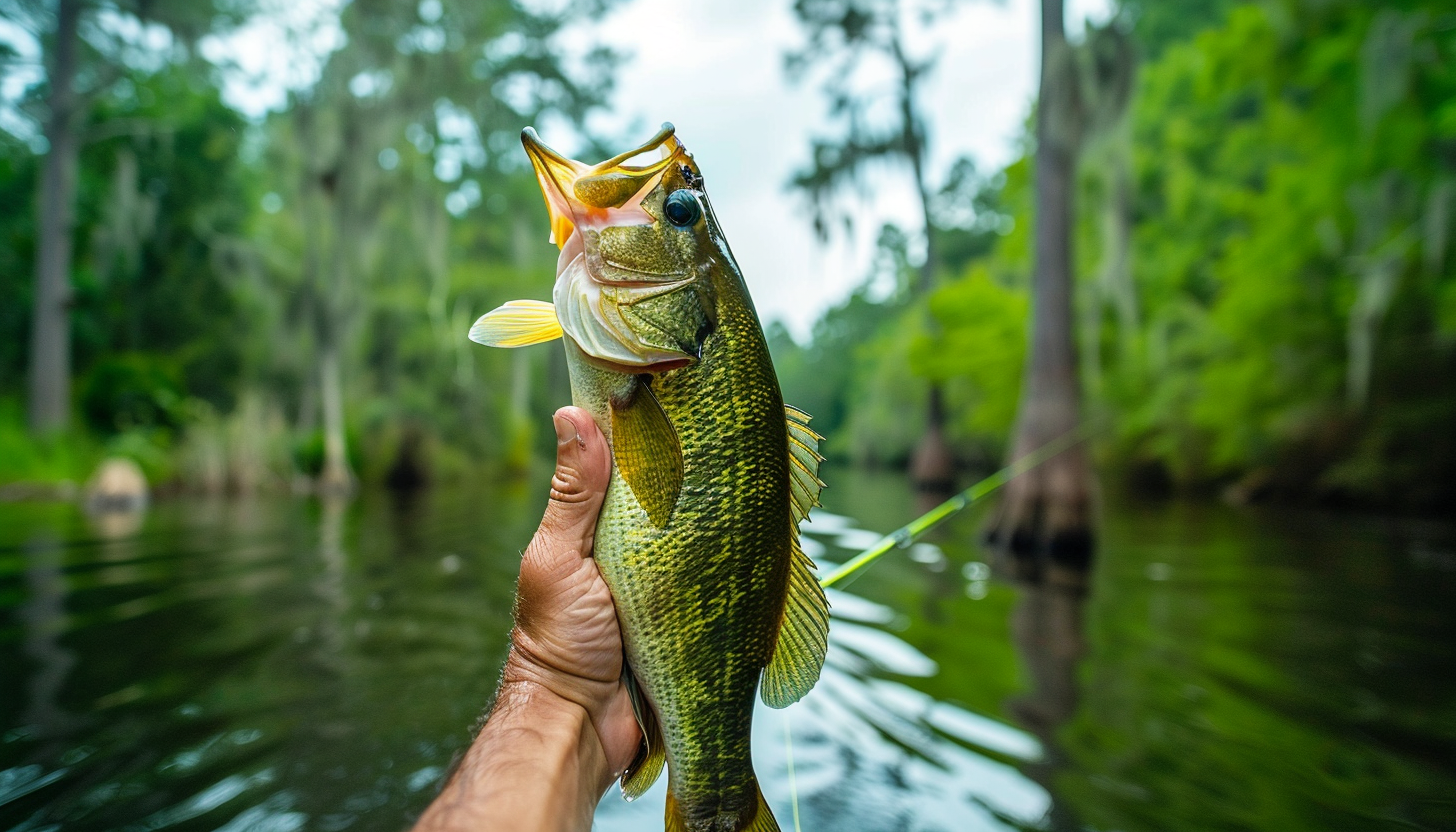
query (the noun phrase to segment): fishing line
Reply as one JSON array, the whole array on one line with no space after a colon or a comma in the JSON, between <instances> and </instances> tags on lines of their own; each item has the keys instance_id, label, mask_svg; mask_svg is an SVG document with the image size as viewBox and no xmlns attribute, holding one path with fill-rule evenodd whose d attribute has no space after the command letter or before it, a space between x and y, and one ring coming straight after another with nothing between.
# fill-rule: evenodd
<instances>
[{"instance_id":1,"label":"fishing line","mask_svg":"<svg viewBox=\"0 0 1456 832\"><path fill-rule=\"evenodd\" d=\"M782 711L785 731L787 758L788 781L791 800L794 832L801 832L799 802L795 776L795 768L793 754L792 735L789 710Z\"/></svg>"},{"instance_id":2,"label":"fishing line","mask_svg":"<svg viewBox=\"0 0 1456 832\"><path fill-rule=\"evenodd\" d=\"M918 538L950 517L997 490L1011 480L1070 448L1084 439L1090 432L1085 424L1051 441L957 494L879 541L821 579L820 584L827 588L840 583L864 570L892 549L908 547ZM800 816L789 711L782 711L785 730L787 770L795 832L801 832Z\"/></svg>"},{"instance_id":3,"label":"fishing line","mask_svg":"<svg viewBox=\"0 0 1456 832\"><path fill-rule=\"evenodd\" d=\"M888 535L872 546L820 579L820 584L827 588L840 583L858 574L894 548L908 548L915 540L947 519L995 491L1016 477L1034 468L1085 439L1089 431L1085 424L1060 436L964 490ZM787 709L783 714L785 732L788 778L795 832L801 832L799 803L795 774L791 725Z\"/></svg>"},{"instance_id":4,"label":"fishing line","mask_svg":"<svg viewBox=\"0 0 1456 832\"><path fill-rule=\"evenodd\" d=\"M1087 437L1088 431L1084 425L1070 431L1040 447L959 493L892 533L820 579L820 586L831 587L853 577L894 548L907 548L918 538L950 517L990 494L1011 480L1070 448Z\"/></svg>"}]
</instances>

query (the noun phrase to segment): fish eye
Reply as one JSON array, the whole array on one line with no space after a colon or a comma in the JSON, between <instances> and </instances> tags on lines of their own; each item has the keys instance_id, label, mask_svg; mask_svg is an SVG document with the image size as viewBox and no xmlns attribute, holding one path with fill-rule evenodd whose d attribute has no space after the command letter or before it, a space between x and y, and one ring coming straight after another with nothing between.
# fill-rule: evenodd
<instances>
[{"instance_id":1,"label":"fish eye","mask_svg":"<svg viewBox=\"0 0 1456 832\"><path fill-rule=\"evenodd\" d=\"M678 189L669 194L664 203L664 214L669 222L678 227L686 227L695 224L701 215L701 208L694 194L688 189Z\"/></svg>"}]
</instances>

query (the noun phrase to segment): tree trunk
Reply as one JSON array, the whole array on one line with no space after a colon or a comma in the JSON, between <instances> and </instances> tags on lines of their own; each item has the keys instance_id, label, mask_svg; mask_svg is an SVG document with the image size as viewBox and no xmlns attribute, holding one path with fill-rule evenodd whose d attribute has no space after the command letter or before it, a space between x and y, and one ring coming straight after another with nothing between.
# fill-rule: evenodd
<instances>
[{"instance_id":1,"label":"tree trunk","mask_svg":"<svg viewBox=\"0 0 1456 832\"><path fill-rule=\"evenodd\" d=\"M925 138L915 109L914 84L920 71L905 53L898 35L892 43L894 57L899 66L901 87L899 99L902 128L902 140L911 166L921 210L926 249L924 262L918 271L917 282L912 290L925 298L933 289L940 266L935 239L930 203L931 197L925 171ZM926 426L925 431L912 454L909 474L913 485L920 491L937 494L952 490L954 486L954 458L945 436L946 417L942 387L938 381L931 381L927 394Z\"/></svg>"},{"instance_id":2,"label":"tree trunk","mask_svg":"<svg viewBox=\"0 0 1456 832\"><path fill-rule=\"evenodd\" d=\"M353 489L354 479L347 458L347 452L338 350L334 343L328 342L319 346L320 395L322 408L324 443L324 458L318 485L321 493L337 495L349 493Z\"/></svg>"},{"instance_id":3,"label":"tree trunk","mask_svg":"<svg viewBox=\"0 0 1456 832\"><path fill-rule=\"evenodd\" d=\"M80 0L59 0L54 57L49 76L49 110L46 132L49 147L43 166L38 196L38 237L29 378L28 420L32 432L39 435L66 429L70 408L69 310L72 299L70 279L78 148L77 97L73 88L76 71Z\"/></svg>"},{"instance_id":4,"label":"tree trunk","mask_svg":"<svg viewBox=\"0 0 1456 832\"><path fill-rule=\"evenodd\" d=\"M1064 34L1062 0L1042 0L1041 90L1036 114L1034 268L1031 343L1011 455L1016 460L1078 427L1080 395L1072 313L1072 205L1076 152L1079 140L1079 109L1074 62ZM988 534L989 540L1016 553L1065 562L1085 561L1091 554L1092 536L1090 512L1092 475L1084 448L1079 444L1010 482Z\"/></svg>"},{"instance_id":5,"label":"tree trunk","mask_svg":"<svg viewBox=\"0 0 1456 832\"><path fill-rule=\"evenodd\" d=\"M913 485L920 491L935 494L941 494L953 490L955 476L953 455L945 436L945 413L942 388L938 383L932 382L927 394L927 422L926 429L912 455L910 472Z\"/></svg>"}]
</instances>

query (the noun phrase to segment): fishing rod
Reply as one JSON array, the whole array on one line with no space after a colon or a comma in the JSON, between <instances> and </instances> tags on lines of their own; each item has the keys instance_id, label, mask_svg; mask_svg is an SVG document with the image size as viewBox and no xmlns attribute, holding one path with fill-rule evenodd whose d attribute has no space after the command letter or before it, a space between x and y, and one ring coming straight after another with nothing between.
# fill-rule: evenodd
<instances>
[{"instance_id":1,"label":"fishing rod","mask_svg":"<svg viewBox=\"0 0 1456 832\"><path fill-rule=\"evenodd\" d=\"M950 498L924 514L884 537L878 542L820 579L821 586L828 588L845 581L861 572L894 548L908 548L917 539L952 516L992 493L1013 479L1067 450L1086 438L1089 432L1084 424L1045 444ZM793 831L801 832L799 799L794 767L792 731L787 710L783 712L790 796L793 812Z\"/></svg>"},{"instance_id":2,"label":"fishing rod","mask_svg":"<svg viewBox=\"0 0 1456 832\"><path fill-rule=\"evenodd\" d=\"M1087 437L1085 426L1079 426L1054 439L959 493L893 532L820 579L821 586L828 588L847 580L865 569L894 548L908 548L917 539L952 516L995 491L1016 477L1034 468L1068 449Z\"/></svg>"}]
</instances>

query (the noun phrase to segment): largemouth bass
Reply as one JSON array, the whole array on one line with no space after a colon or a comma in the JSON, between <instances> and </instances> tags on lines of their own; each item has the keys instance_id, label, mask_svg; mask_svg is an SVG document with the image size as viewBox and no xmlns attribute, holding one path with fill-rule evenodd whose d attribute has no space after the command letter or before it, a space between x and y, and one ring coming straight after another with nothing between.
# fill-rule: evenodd
<instances>
[{"instance_id":1,"label":"largemouth bass","mask_svg":"<svg viewBox=\"0 0 1456 832\"><path fill-rule=\"evenodd\" d=\"M612 446L613 471L596 531L595 558L613 596L625 644L627 684L644 738L642 750L620 780L626 798L641 796L667 766L667 832L769 832L779 828L760 791L750 758L750 728L756 690L768 705L783 708L804 696L820 676L827 646L828 602L798 541L798 525L819 498L817 441L804 413L785 407L753 303L708 199L702 173L669 124L646 144L593 166L569 159L546 147L529 127L522 135L550 211L552 241L561 248L552 302L515 300L483 316L470 331L473 341L511 348L563 338L575 404L591 412Z\"/></svg>"}]
</instances>

